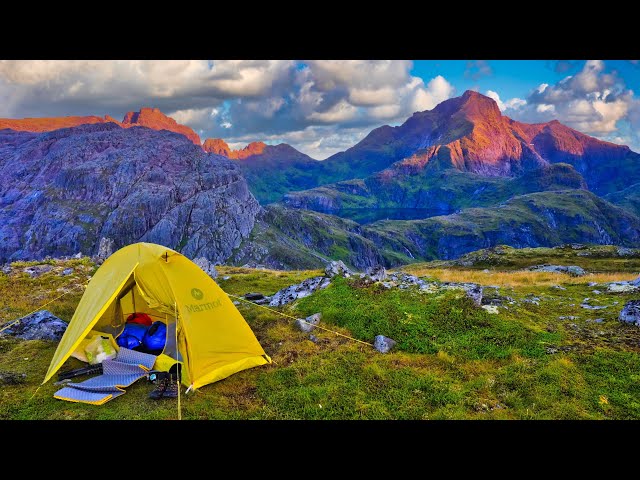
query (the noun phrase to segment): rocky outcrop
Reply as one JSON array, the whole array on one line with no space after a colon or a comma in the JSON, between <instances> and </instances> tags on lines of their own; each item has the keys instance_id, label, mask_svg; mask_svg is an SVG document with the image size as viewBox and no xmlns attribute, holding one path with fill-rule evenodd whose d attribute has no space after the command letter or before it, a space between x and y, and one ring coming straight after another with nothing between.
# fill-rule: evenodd
<instances>
[{"instance_id":1,"label":"rocky outcrop","mask_svg":"<svg viewBox=\"0 0 640 480\"><path fill-rule=\"evenodd\" d=\"M353 272L340 260L338 261L332 261L326 266L325 271L325 275L330 278L337 276L348 278L353 276Z\"/></svg>"},{"instance_id":2,"label":"rocky outcrop","mask_svg":"<svg viewBox=\"0 0 640 480\"><path fill-rule=\"evenodd\" d=\"M47 310L41 310L30 315L23 317L16 322L16 324L3 331L2 334L7 335L11 335L26 340L44 340L59 341L62 337L66 329L68 324Z\"/></svg>"},{"instance_id":3,"label":"rocky outcrop","mask_svg":"<svg viewBox=\"0 0 640 480\"><path fill-rule=\"evenodd\" d=\"M214 263L225 261L236 247L250 234L260 207L250 192L241 173L231 161L207 153L180 134L143 128L123 129L112 123L81 126L39 134L7 131L0 132L0 263L11 260L69 256L78 252L99 253L101 238L113 239L113 250L137 241L157 243L176 249L190 258L204 256Z\"/></svg>"},{"instance_id":4,"label":"rocky outcrop","mask_svg":"<svg viewBox=\"0 0 640 480\"><path fill-rule=\"evenodd\" d=\"M16 131L39 132L47 132L64 128L76 127L80 125L103 123L113 123L123 128L141 126L156 130L167 130L184 135L196 145L200 145L200 139L196 132L189 127L178 123L163 113L157 108L142 107L138 112L131 111L127 113L121 122L108 115L103 117L95 116L75 116L44 118L6 119L0 119L0 129L11 129Z\"/></svg>"},{"instance_id":5,"label":"rocky outcrop","mask_svg":"<svg viewBox=\"0 0 640 480\"><path fill-rule=\"evenodd\" d=\"M330 283L330 278L319 276L305 280L299 284L293 285L280 290L273 295L269 304L271 306L282 306L298 299L306 297L310 295L317 290L327 288Z\"/></svg>"},{"instance_id":6,"label":"rocky outcrop","mask_svg":"<svg viewBox=\"0 0 640 480\"><path fill-rule=\"evenodd\" d=\"M166 115L157 108L142 107L138 112L128 112L121 123L121 127L128 128L138 126L146 127L155 130L166 130L181 134L188 138L190 141L199 146L201 143L198 134L189 127L178 123L172 118Z\"/></svg>"},{"instance_id":7,"label":"rocky outcrop","mask_svg":"<svg viewBox=\"0 0 640 480\"><path fill-rule=\"evenodd\" d=\"M573 276L577 277L586 275L586 271L581 267L573 265L572 266L556 265L545 264L543 265L538 265L530 267L526 270L537 272L541 272L564 273Z\"/></svg>"},{"instance_id":8,"label":"rocky outcrop","mask_svg":"<svg viewBox=\"0 0 640 480\"><path fill-rule=\"evenodd\" d=\"M214 265L205 257L198 257L192 261L197 265L209 276L214 279L218 277L218 272Z\"/></svg>"},{"instance_id":9,"label":"rocky outcrop","mask_svg":"<svg viewBox=\"0 0 640 480\"><path fill-rule=\"evenodd\" d=\"M619 320L624 323L640 326L640 300L633 300L626 303L623 308L619 315Z\"/></svg>"},{"instance_id":10,"label":"rocky outcrop","mask_svg":"<svg viewBox=\"0 0 640 480\"><path fill-rule=\"evenodd\" d=\"M380 282L384 281L387 277L386 269L381 265L374 265L374 266L367 268L365 272L359 276L361 277L359 278L367 280L371 282Z\"/></svg>"},{"instance_id":11,"label":"rocky outcrop","mask_svg":"<svg viewBox=\"0 0 640 480\"><path fill-rule=\"evenodd\" d=\"M63 128L75 127L79 125L101 123L116 121L108 116L103 117L95 116L68 116L64 117L45 117L17 119L0 119L0 130L7 129L11 129L16 131L39 132L46 132Z\"/></svg>"},{"instance_id":12,"label":"rocky outcrop","mask_svg":"<svg viewBox=\"0 0 640 480\"><path fill-rule=\"evenodd\" d=\"M206 152L224 156L226 157L230 157L231 149L225 141L221 139L217 139L207 138L203 144L203 148Z\"/></svg>"},{"instance_id":13,"label":"rocky outcrop","mask_svg":"<svg viewBox=\"0 0 640 480\"><path fill-rule=\"evenodd\" d=\"M113 239L109 238L102 237L99 242L97 254L95 255L95 259L96 263L101 263L114 253L114 246L115 244Z\"/></svg>"}]
</instances>

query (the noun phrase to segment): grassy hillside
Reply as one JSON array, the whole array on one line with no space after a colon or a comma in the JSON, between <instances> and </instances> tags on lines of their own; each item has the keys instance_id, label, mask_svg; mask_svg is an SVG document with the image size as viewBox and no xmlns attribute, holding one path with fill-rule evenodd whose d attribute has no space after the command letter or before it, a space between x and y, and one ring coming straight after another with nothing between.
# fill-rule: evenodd
<instances>
[{"instance_id":1,"label":"grassy hillside","mask_svg":"<svg viewBox=\"0 0 640 480\"><path fill-rule=\"evenodd\" d=\"M640 328L618 323L619 310L634 294L608 294L603 286L589 287L587 283L636 278L635 268L575 278L560 274L512 271L519 262L558 263L563 254L568 262L596 260L575 255L582 250L528 249L525 253L507 248L501 255L504 266L481 264L447 266L430 263L405 267L435 284L431 291L390 289L343 279L283 310L296 317L322 311L324 326L369 342L379 333L398 340L397 348L384 356L370 347L316 329L314 341L291 325L291 321L269 310L243 303L238 306L268 354L274 359L274 364L243 371L182 398L184 419L640 419L640 348ZM0 389L0 419L176 419L176 400L153 401L146 398L153 387L142 379L129 388L126 394L100 407L54 400L51 395L59 388L49 382L30 400L45 373L57 345L52 342L19 340L0 338L0 372L27 373L24 385L3 385ZM54 270L33 279L21 271L26 264L15 265L10 275L0 274L0 324L27 313L73 285L83 284L94 267L87 259L64 262L51 261ZM221 266L219 284L228 293L240 295L254 290L268 295L289 284L317 275L319 271L273 271ZM485 296L500 304L497 315L476 307L458 291L439 289L436 280L472 281L501 287L485 289ZM47 307L68 321L81 295L73 293ZM603 305L607 308L591 312L579 306L587 296L591 305ZM58 275L69 265L75 269L71 276ZM62 369L80 365L73 358Z\"/></svg>"}]
</instances>

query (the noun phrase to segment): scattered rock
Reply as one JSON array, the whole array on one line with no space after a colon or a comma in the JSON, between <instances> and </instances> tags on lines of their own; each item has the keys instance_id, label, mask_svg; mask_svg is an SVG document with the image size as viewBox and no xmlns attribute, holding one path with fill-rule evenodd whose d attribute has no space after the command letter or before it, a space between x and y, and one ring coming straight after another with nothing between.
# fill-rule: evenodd
<instances>
[{"instance_id":1,"label":"scattered rock","mask_svg":"<svg viewBox=\"0 0 640 480\"><path fill-rule=\"evenodd\" d=\"M558 353L558 349L553 347L546 347L546 353L549 354L554 354Z\"/></svg>"},{"instance_id":2,"label":"scattered rock","mask_svg":"<svg viewBox=\"0 0 640 480\"><path fill-rule=\"evenodd\" d=\"M597 295L601 294L602 292L599 290L594 290L591 292Z\"/></svg>"},{"instance_id":3,"label":"scattered rock","mask_svg":"<svg viewBox=\"0 0 640 480\"><path fill-rule=\"evenodd\" d=\"M353 273L342 261L332 261L326 266L325 271L326 276L330 278L337 276L348 278L354 275Z\"/></svg>"},{"instance_id":4,"label":"scattered rock","mask_svg":"<svg viewBox=\"0 0 640 480\"><path fill-rule=\"evenodd\" d=\"M590 319L586 320L586 323L603 323L604 321L604 319L602 318L599 318L595 319Z\"/></svg>"},{"instance_id":5,"label":"scattered rock","mask_svg":"<svg viewBox=\"0 0 640 480\"><path fill-rule=\"evenodd\" d=\"M0 371L0 385L15 385L24 383L26 379L26 373L17 373L5 371Z\"/></svg>"},{"instance_id":6,"label":"scattered rock","mask_svg":"<svg viewBox=\"0 0 640 480\"><path fill-rule=\"evenodd\" d=\"M97 263L101 263L105 261L109 257L113 254L115 247L115 243L113 239L106 237L101 237L98 248L97 252L94 259Z\"/></svg>"},{"instance_id":7,"label":"scattered rock","mask_svg":"<svg viewBox=\"0 0 640 480\"><path fill-rule=\"evenodd\" d=\"M265 298L265 296L263 294L255 292L249 292L251 293L246 293L244 296L245 299L251 301L261 300Z\"/></svg>"},{"instance_id":8,"label":"scattered rock","mask_svg":"<svg viewBox=\"0 0 640 480\"><path fill-rule=\"evenodd\" d=\"M316 313L307 317L303 320L298 318L295 322L295 324L302 332L307 333L311 332L320 321L321 317L321 313Z\"/></svg>"},{"instance_id":9,"label":"scattered rock","mask_svg":"<svg viewBox=\"0 0 640 480\"><path fill-rule=\"evenodd\" d=\"M223 275L222 280L226 280L225 281L230 279L232 277L228 276L224 276Z\"/></svg>"},{"instance_id":10,"label":"scattered rock","mask_svg":"<svg viewBox=\"0 0 640 480\"><path fill-rule=\"evenodd\" d=\"M582 303L580 306L583 308L590 310L596 310L605 309L609 307L607 306L592 306L586 303Z\"/></svg>"},{"instance_id":11,"label":"scattered rock","mask_svg":"<svg viewBox=\"0 0 640 480\"><path fill-rule=\"evenodd\" d=\"M67 323L57 317L47 310L41 310L30 315L21 318L16 324L5 330L2 334L14 336L26 340L46 340L59 341L62 337L67 327Z\"/></svg>"},{"instance_id":12,"label":"scattered rock","mask_svg":"<svg viewBox=\"0 0 640 480\"><path fill-rule=\"evenodd\" d=\"M640 300L631 300L625 304L622 310L619 315L619 320L624 323L634 324L632 325L640 326Z\"/></svg>"},{"instance_id":13,"label":"scattered rock","mask_svg":"<svg viewBox=\"0 0 640 480\"><path fill-rule=\"evenodd\" d=\"M556 285L552 286L552 288L564 291L565 289L566 291L566 288L560 285Z\"/></svg>"},{"instance_id":14,"label":"scattered rock","mask_svg":"<svg viewBox=\"0 0 640 480\"><path fill-rule=\"evenodd\" d=\"M309 340L310 340L314 343L318 343L318 337L316 337L313 333L309 335Z\"/></svg>"},{"instance_id":15,"label":"scattered rock","mask_svg":"<svg viewBox=\"0 0 640 480\"><path fill-rule=\"evenodd\" d=\"M241 302L236 300L232 302L234 303L233 304L237 306L238 306L242 303Z\"/></svg>"},{"instance_id":16,"label":"scattered rock","mask_svg":"<svg viewBox=\"0 0 640 480\"><path fill-rule=\"evenodd\" d=\"M198 257L192 261L197 265L209 276L214 279L218 277L218 272L214 265L205 257Z\"/></svg>"},{"instance_id":17,"label":"scattered rock","mask_svg":"<svg viewBox=\"0 0 640 480\"><path fill-rule=\"evenodd\" d=\"M540 272L549 272L564 273L568 274L572 276L583 276L587 273L583 268L575 265L569 266L544 264L530 267L526 270Z\"/></svg>"},{"instance_id":18,"label":"scattered rock","mask_svg":"<svg viewBox=\"0 0 640 480\"><path fill-rule=\"evenodd\" d=\"M81 259L83 255L82 256L82 252L79 252L71 257L74 259Z\"/></svg>"},{"instance_id":19,"label":"scattered rock","mask_svg":"<svg viewBox=\"0 0 640 480\"><path fill-rule=\"evenodd\" d=\"M586 245L579 243L573 243L569 245L571 249L576 250L581 250L587 248Z\"/></svg>"},{"instance_id":20,"label":"scattered rock","mask_svg":"<svg viewBox=\"0 0 640 480\"><path fill-rule=\"evenodd\" d=\"M12 270L11 266L7 264L2 267L2 273L6 274L4 275L9 275L12 271Z\"/></svg>"},{"instance_id":21,"label":"scattered rock","mask_svg":"<svg viewBox=\"0 0 640 480\"><path fill-rule=\"evenodd\" d=\"M624 281L618 282L612 282L607 284L607 291L610 293L622 293L633 292L640 289L640 285L635 285L633 282L637 281L635 280L631 282Z\"/></svg>"},{"instance_id":22,"label":"scattered rock","mask_svg":"<svg viewBox=\"0 0 640 480\"><path fill-rule=\"evenodd\" d=\"M577 320L580 318L577 316L559 316L558 319L561 320Z\"/></svg>"},{"instance_id":23,"label":"scattered rock","mask_svg":"<svg viewBox=\"0 0 640 480\"><path fill-rule=\"evenodd\" d=\"M382 335L377 335L374 341L374 345L375 349L381 353L387 353L398 343L390 338L386 337Z\"/></svg>"},{"instance_id":24,"label":"scattered rock","mask_svg":"<svg viewBox=\"0 0 640 480\"><path fill-rule=\"evenodd\" d=\"M618 247L617 251L617 255L620 256L629 256L634 254L634 252L632 249L624 247Z\"/></svg>"},{"instance_id":25,"label":"scattered rock","mask_svg":"<svg viewBox=\"0 0 640 480\"><path fill-rule=\"evenodd\" d=\"M318 276L305 280L299 284L293 285L280 290L273 295L269 303L270 306L281 306L289 303L297 299L307 297L317 290L326 288L330 283L330 278Z\"/></svg>"},{"instance_id":26,"label":"scattered rock","mask_svg":"<svg viewBox=\"0 0 640 480\"><path fill-rule=\"evenodd\" d=\"M489 269L485 269L481 272L486 273L490 273L490 270Z\"/></svg>"},{"instance_id":27,"label":"scattered rock","mask_svg":"<svg viewBox=\"0 0 640 480\"><path fill-rule=\"evenodd\" d=\"M485 309L488 313L493 314L498 314L498 307L494 305L482 305L481 308Z\"/></svg>"},{"instance_id":28,"label":"scattered rock","mask_svg":"<svg viewBox=\"0 0 640 480\"><path fill-rule=\"evenodd\" d=\"M393 283L389 282L381 282L382 286L388 289L392 288L394 285Z\"/></svg>"},{"instance_id":29,"label":"scattered rock","mask_svg":"<svg viewBox=\"0 0 640 480\"><path fill-rule=\"evenodd\" d=\"M386 269L381 265L377 265L368 268L365 273L361 274L360 278L368 279L374 282L379 282L384 281L387 277Z\"/></svg>"},{"instance_id":30,"label":"scattered rock","mask_svg":"<svg viewBox=\"0 0 640 480\"><path fill-rule=\"evenodd\" d=\"M540 299L539 297L532 296L530 297L523 298L522 302L536 305L539 305L541 300Z\"/></svg>"},{"instance_id":31,"label":"scattered rock","mask_svg":"<svg viewBox=\"0 0 640 480\"><path fill-rule=\"evenodd\" d=\"M24 268L24 272L29 274L31 278L36 278L52 270L52 266L47 264L43 264L45 265L37 265Z\"/></svg>"},{"instance_id":32,"label":"scattered rock","mask_svg":"<svg viewBox=\"0 0 640 480\"><path fill-rule=\"evenodd\" d=\"M72 274L74 270L73 268L66 268L61 272L61 276L66 276Z\"/></svg>"},{"instance_id":33,"label":"scattered rock","mask_svg":"<svg viewBox=\"0 0 640 480\"><path fill-rule=\"evenodd\" d=\"M596 286L599 284L596 282L589 282L588 285L590 287Z\"/></svg>"},{"instance_id":34,"label":"scattered rock","mask_svg":"<svg viewBox=\"0 0 640 480\"><path fill-rule=\"evenodd\" d=\"M466 296L472 300L476 306L481 306L482 302L483 294L483 287L477 284L471 283L458 283L448 282L441 285L445 288L454 289L460 289L464 290Z\"/></svg>"}]
</instances>

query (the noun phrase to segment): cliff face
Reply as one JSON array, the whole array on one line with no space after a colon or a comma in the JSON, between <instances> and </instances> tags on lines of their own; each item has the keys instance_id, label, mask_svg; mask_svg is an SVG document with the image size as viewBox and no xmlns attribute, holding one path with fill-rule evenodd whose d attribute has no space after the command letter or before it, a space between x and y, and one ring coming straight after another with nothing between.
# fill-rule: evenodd
<instances>
[{"instance_id":1,"label":"cliff face","mask_svg":"<svg viewBox=\"0 0 640 480\"><path fill-rule=\"evenodd\" d=\"M120 124L125 128L136 126L141 126L157 130L167 130L178 133L183 135L197 145L201 144L198 134L189 127L178 123L172 118L167 116L157 108L142 107L139 112L128 112Z\"/></svg>"},{"instance_id":2,"label":"cliff face","mask_svg":"<svg viewBox=\"0 0 640 480\"><path fill-rule=\"evenodd\" d=\"M129 111L121 122L108 115L103 117L95 116L77 116L42 118L8 119L0 119L0 129L10 129L18 131L39 132L46 132L64 128L75 127L81 125L112 122L123 128L128 128L136 126L141 126L156 130L167 130L181 134L187 137L196 145L200 145L200 139L196 132L190 128L177 122L163 113L157 108L142 107L138 112Z\"/></svg>"},{"instance_id":3,"label":"cliff face","mask_svg":"<svg viewBox=\"0 0 640 480\"><path fill-rule=\"evenodd\" d=\"M101 237L113 239L117 248L136 241L156 242L178 250L190 257L205 256L214 262L224 261L251 231L260 208L237 167L227 159L206 153L183 136L172 132L143 129L123 129L112 123L81 126L44 133L14 132L7 130L0 133L0 261L53 256L96 253Z\"/></svg>"}]
</instances>

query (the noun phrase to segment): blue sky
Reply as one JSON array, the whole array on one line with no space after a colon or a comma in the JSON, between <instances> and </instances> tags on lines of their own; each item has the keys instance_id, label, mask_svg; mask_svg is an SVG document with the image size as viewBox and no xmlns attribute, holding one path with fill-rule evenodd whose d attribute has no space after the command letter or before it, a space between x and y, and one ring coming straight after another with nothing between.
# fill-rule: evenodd
<instances>
[{"instance_id":1,"label":"blue sky","mask_svg":"<svg viewBox=\"0 0 640 480\"><path fill-rule=\"evenodd\" d=\"M28 60L24 61L0 61L0 117L20 118L24 117L105 114L120 118L127 112L145 106L156 107L197 131L203 140L209 137L223 138L234 148L239 148L251 141L261 140L271 144L286 142L319 160L352 146L374 128L383 124L398 125L415 111L430 109L442 101L472 89L494 98L505 115L521 121L540 122L557 119L576 129L606 140L627 144L640 152L640 63L636 60L391 60L350 61L314 60L133 61Z\"/></svg>"}]
</instances>

